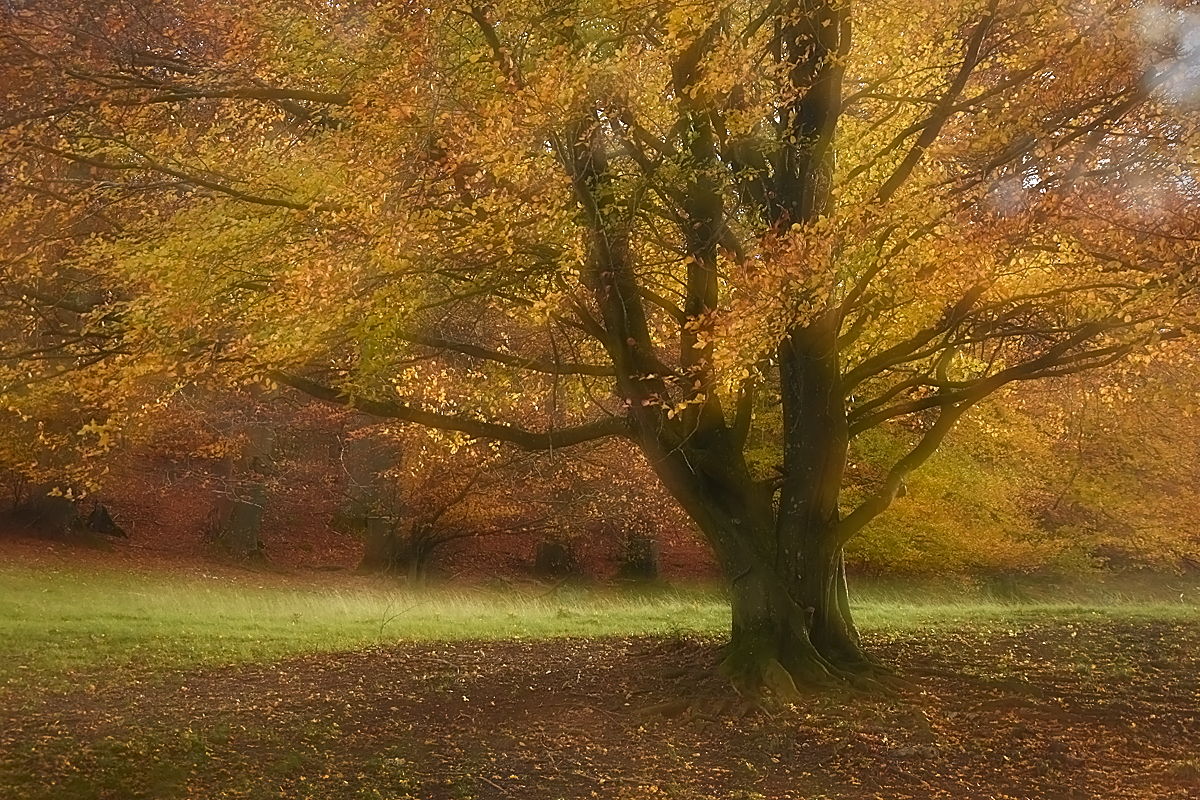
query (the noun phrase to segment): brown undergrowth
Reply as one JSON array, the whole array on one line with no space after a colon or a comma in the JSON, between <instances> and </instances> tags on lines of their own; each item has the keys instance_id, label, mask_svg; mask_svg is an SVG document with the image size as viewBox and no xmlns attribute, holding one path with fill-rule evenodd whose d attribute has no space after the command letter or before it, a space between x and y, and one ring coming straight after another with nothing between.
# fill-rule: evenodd
<instances>
[{"instance_id":1,"label":"brown undergrowth","mask_svg":"<svg viewBox=\"0 0 1200 800\"><path fill-rule=\"evenodd\" d=\"M1188 623L1159 620L1106 623L1067 619L1017 622L1011 628L868 635L868 645L916 684L898 698L813 696L791 706L751 707L718 676L719 642L700 638L476 642L393 646L267 664L172 673L141 684L39 697L0 714L0 796L38 798L308 797L313 798L1027 798L1183 798L1200 796L1196 742L1200 741L1200 631Z\"/></svg>"}]
</instances>

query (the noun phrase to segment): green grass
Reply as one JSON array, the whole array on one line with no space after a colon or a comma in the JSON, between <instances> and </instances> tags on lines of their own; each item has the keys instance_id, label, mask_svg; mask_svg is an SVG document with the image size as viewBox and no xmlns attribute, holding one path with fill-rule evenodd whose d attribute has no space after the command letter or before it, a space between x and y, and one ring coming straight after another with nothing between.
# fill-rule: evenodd
<instances>
[{"instance_id":1,"label":"green grass","mask_svg":"<svg viewBox=\"0 0 1200 800\"><path fill-rule=\"evenodd\" d=\"M920 628L965 629L986 632L1006 629L1015 624L1034 624L1048 620L1147 619L1200 621L1200 588L1191 583L1185 586L1177 581L1080 581L1056 585L1006 581L998 588L994 583L917 582L909 581L899 583L871 582L860 583L853 593L856 621L863 630L885 630L899 632Z\"/></svg>"},{"instance_id":2,"label":"green grass","mask_svg":"<svg viewBox=\"0 0 1200 800\"><path fill-rule=\"evenodd\" d=\"M720 593L704 588L637 592L562 587L552 591L433 589L414 591L364 581L364 588L328 590L296 589L175 575L136 575L96 569L55 569L0 566L0 688L66 689L92 681L205 664L268 661L299 653L344 650L401 641L721 632L728 624L728 609Z\"/></svg>"},{"instance_id":3,"label":"green grass","mask_svg":"<svg viewBox=\"0 0 1200 800\"><path fill-rule=\"evenodd\" d=\"M968 629L976 633L1001 631L1051 620L1061 622L1071 620L1085 621L1142 619L1200 621L1200 608L1190 605L1129 601L1104 606L1078 602L1038 602L1028 603L992 601L986 602L950 604L890 603L859 605L855 615L856 622L863 631L882 630L898 633L915 629L963 630Z\"/></svg>"},{"instance_id":4,"label":"green grass","mask_svg":"<svg viewBox=\"0 0 1200 800\"><path fill-rule=\"evenodd\" d=\"M270 661L301 653L349 650L404 641L628 635L724 634L728 629L728 605L721 591L702 587L623 592L604 588L562 587L555 590L480 590L438 588L416 591L365 581L363 587L325 590L281 587L275 577L269 585L172 574L131 574L110 570L8 566L0 566L0 692L19 695L125 681L199 665ZM1106 616L1198 619L1200 611L1193 602L1133 602L1127 597L1074 598L1071 602L1000 602L984 591L956 588L921 590L870 587L858 594L857 618L865 630L899 631L932 627L1004 628L1020 620Z\"/></svg>"},{"instance_id":5,"label":"green grass","mask_svg":"<svg viewBox=\"0 0 1200 800\"><path fill-rule=\"evenodd\" d=\"M135 574L95 568L58 568L0 565L0 704L36 710L38 694L141 682L149 690L156 682L171 683L173 672L198 666L274 660L297 654L359 649L405 641L573 636L701 634L720 638L728 629L728 606L722 591L701 587L631 591L591 587L410 590L378 581L335 579L340 588L302 588L265 575L260 586L251 574L240 580L171 574ZM298 724L283 731L267 717L193 717L169 727L131 712L128 719L101 737L43 721L15 740L11 753L0 753L0 795L44 800L215 796L214 787L230 797L352 797L366 800L429 796L426 744L398 728L388 733L389 746L366 754L342 752L338 724ZM1096 590L1048 596L1034 591L1022 602L968 585L874 585L858 587L856 615L864 629L884 638L931 634L954 642L961 634L1045 630L1048 639L1061 642L1075 631L1112 630L1089 623L1125 619L1200 621L1200 609L1184 593L1146 602L1128 594ZM1107 686L1134 674L1130 662L1093 637L1073 654L1067 668L1086 680ZM468 765L438 789L460 797L495 796ZM1028 664L998 659L985 678L1022 681ZM1193 759L1172 764L1172 780L1195 783L1196 763ZM682 787L672 796L701 797Z\"/></svg>"}]
</instances>

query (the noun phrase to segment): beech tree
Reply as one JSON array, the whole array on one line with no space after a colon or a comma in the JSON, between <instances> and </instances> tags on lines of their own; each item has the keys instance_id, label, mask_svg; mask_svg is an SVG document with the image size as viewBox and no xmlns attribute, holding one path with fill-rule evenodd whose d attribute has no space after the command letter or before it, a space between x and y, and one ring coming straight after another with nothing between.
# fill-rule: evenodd
<instances>
[{"instance_id":1,"label":"beech tree","mask_svg":"<svg viewBox=\"0 0 1200 800\"><path fill-rule=\"evenodd\" d=\"M1005 385L1104 367L1186 333L1193 317L1197 190L1192 87L1199 66L1190 16L1172 4L987 0L930 3L821 0L518 2L503 5L269 2L254 12L222 3L105 6L121 20L56 25L45 10L17 12L5 37L11 64L53 76L43 91L4 112L9 231L50 213L77 218L103 204L111 227L42 262L120 285L124 352L170 355L180 373L272 380L367 413L544 451L611 436L629 439L712 546L730 582L733 630L723 667L740 686L792 695L798 686L885 678L889 671L865 653L851 617L842 547L905 492L905 481L974 405ZM913 444L871 492L850 504L842 491L848 443L865 430L909 419Z\"/></svg>"}]
</instances>

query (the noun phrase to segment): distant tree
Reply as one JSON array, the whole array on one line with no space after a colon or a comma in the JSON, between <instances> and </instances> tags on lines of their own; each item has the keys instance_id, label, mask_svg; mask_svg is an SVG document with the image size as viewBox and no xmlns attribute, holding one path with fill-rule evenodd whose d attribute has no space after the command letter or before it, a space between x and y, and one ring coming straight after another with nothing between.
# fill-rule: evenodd
<instances>
[{"instance_id":1,"label":"distant tree","mask_svg":"<svg viewBox=\"0 0 1200 800\"><path fill-rule=\"evenodd\" d=\"M1200 377L1193 343L1181 339L1158 349L1156 353L1131 359L1111 374L1081 374L1028 389L1019 395L1020 408L1053 445L1053 456L1060 466L1050 478L1037 510L1045 528L1071 535L1098 565L1115 571L1192 572L1200 569L1200 537L1192 521L1200 514L1200 499L1194 489L1200 479L1200 421L1196 416Z\"/></svg>"},{"instance_id":2,"label":"distant tree","mask_svg":"<svg viewBox=\"0 0 1200 800\"><path fill-rule=\"evenodd\" d=\"M669 503L644 465L622 463L630 454L626 446L615 442L593 443L556 454L522 452L487 440L472 440L460 434L421 428L380 433L378 424L355 432L354 437L381 437L393 442L394 461L376 475L373 488L377 504L363 521L368 544L361 569L399 572L417 580L426 577L439 554L497 537L512 541L522 539L569 548L599 530L642 533L648 540L680 519L671 514Z\"/></svg>"},{"instance_id":3,"label":"distant tree","mask_svg":"<svg viewBox=\"0 0 1200 800\"><path fill-rule=\"evenodd\" d=\"M843 546L903 492L907 475L931 456L967 410L1005 385L1105 367L1189 330L1194 312L1197 177L1191 83L1200 61L1189 15L1168 5L959 0L943 3L750 2L725 3L310 6L302 3L167 5L122 20L143 33L114 39L18 13L3 36L10 64L54 71L44 94L4 113L6 229L99 203L122 224L81 244L72 262L123 287L125 338L225 375L265 375L315 396L371 414L545 451L616 435L630 440L713 547L732 587L732 638L723 667L749 691L885 678L889 673L863 650L850 615ZM903 418L919 433L870 494L842 507L848 445L856 435ZM68 187L54 182L70 167L81 177Z\"/></svg>"}]
</instances>

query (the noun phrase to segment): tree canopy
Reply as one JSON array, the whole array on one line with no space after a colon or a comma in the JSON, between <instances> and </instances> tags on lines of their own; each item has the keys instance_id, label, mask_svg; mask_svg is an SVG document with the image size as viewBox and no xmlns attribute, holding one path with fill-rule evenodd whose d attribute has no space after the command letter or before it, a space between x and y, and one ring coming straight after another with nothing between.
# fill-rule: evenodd
<instances>
[{"instance_id":1,"label":"tree canopy","mask_svg":"<svg viewBox=\"0 0 1200 800\"><path fill-rule=\"evenodd\" d=\"M905 479L974 405L1005 385L1103 367L1190 332L1195 311L1196 195L1194 84L1199 66L1190 13L1171 4L995 0L940 3L819 1L374 4L369 5L130 3L26 4L9 13L2 67L12 89L0 125L4 140L5 293L17 306L44 310L82 302L70 285L88 285L80 337L56 340L81 364L100 340L105 358L148 369L275 381L373 414L542 450L613 435L630 439L713 546L733 586L734 642L725 665L736 679L786 692L797 682L884 675L859 645L847 604L841 547L904 492ZM908 419L915 437L878 486L848 503L842 493L848 441L866 430Z\"/></svg>"}]
</instances>

